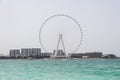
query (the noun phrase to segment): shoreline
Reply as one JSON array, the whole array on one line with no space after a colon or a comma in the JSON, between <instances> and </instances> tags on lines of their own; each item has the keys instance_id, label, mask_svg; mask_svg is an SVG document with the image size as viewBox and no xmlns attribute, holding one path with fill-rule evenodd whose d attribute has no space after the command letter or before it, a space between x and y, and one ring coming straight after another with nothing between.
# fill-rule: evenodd
<instances>
[{"instance_id":1,"label":"shoreline","mask_svg":"<svg viewBox=\"0 0 120 80\"><path fill-rule=\"evenodd\" d=\"M120 58L74 58L66 59L68 58L62 59L55 59L47 58L35 59L37 58L29 59L25 58L27 59L16 59L8 58L6 59L0 59L1 60L119 60Z\"/></svg>"}]
</instances>

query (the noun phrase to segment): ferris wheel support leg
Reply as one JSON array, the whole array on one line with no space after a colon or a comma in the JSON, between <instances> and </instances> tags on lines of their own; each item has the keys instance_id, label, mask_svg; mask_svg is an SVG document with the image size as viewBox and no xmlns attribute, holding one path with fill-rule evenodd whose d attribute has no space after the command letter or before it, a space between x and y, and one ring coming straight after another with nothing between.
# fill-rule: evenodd
<instances>
[{"instance_id":1,"label":"ferris wheel support leg","mask_svg":"<svg viewBox=\"0 0 120 80\"><path fill-rule=\"evenodd\" d=\"M56 50L55 51L55 55L53 56L57 56L59 44L60 42L60 35L59 37Z\"/></svg>"},{"instance_id":2,"label":"ferris wheel support leg","mask_svg":"<svg viewBox=\"0 0 120 80\"><path fill-rule=\"evenodd\" d=\"M65 56L66 56L65 46L63 40L62 36L61 38L61 41L62 43Z\"/></svg>"},{"instance_id":3,"label":"ferris wheel support leg","mask_svg":"<svg viewBox=\"0 0 120 80\"><path fill-rule=\"evenodd\" d=\"M58 49L60 42L61 41L63 48L65 54L65 48L62 36L62 34L59 34L59 37L56 50L55 53L54 57L55 55L56 57L58 53ZM66 57L66 54L65 55Z\"/></svg>"}]
</instances>

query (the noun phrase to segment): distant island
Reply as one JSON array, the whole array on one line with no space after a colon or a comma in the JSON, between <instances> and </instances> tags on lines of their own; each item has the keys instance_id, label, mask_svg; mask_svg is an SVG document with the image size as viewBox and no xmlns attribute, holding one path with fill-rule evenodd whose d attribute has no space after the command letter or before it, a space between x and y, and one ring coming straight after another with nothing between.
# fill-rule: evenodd
<instances>
[{"instance_id":1,"label":"distant island","mask_svg":"<svg viewBox=\"0 0 120 80\"><path fill-rule=\"evenodd\" d=\"M64 50L59 50L57 51L57 55L54 56L54 55L56 51L54 49L53 53L43 53L41 52L41 48L22 48L21 50L19 49L13 49L9 50L9 56L5 56L1 54L0 57L0 59L97 59L95 58L100 59L120 59L120 57L115 56L117 55L111 54L105 54L105 55L101 52L93 52L79 53L70 53L67 55L64 54L66 53L62 51Z\"/></svg>"}]
</instances>

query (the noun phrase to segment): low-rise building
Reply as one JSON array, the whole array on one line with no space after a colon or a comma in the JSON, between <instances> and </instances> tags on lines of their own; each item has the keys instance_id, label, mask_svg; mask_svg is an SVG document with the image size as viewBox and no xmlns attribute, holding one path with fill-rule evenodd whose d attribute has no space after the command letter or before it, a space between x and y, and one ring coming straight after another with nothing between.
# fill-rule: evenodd
<instances>
[{"instance_id":1,"label":"low-rise building","mask_svg":"<svg viewBox=\"0 0 120 80\"><path fill-rule=\"evenodd\" d=\"M36 57L40 56L41 52L41 49L39 48L32 48L32 55Z\"/></svg>"},{"instance_id":2,"label":"low-rise building","mask_svg":"<svg viewBox=\"0 0 120 80\"><path fill-rule=\"evenodd\" d=\"M62 51L64 50L58 50L56 56L63 57L61 56L65 56L65 52ZM55 56L56 50L53 51L53 52Z\"/></svg>"},{"instance_id":3,"label":"low-rise building","mask_svg":"<svg viewBox=\"0 0 120 80\"><path fill-rule=\"evenodd\" d=\"M102 56L104 57L102 58L117 58L116 55L112 54L107 54Z\"/></svg>"},{"instance_id":4,"label":"low-rise building","mask_svg":"<svg viewBox=\"0 0 120 80\"><path fill-rule=\"evenodd\" d=\"M88 52L84 54L87 56L89 57L87 58L102 58L102 52Z\"/></svg>"},{"instance_id":5,"label":"low-rise building","mask_svg":"<svg viewBox=\"0 0 120 80\"><path fill-rule=\"evenodd\" d=\"M30 57L32 54L32 49L30 48L22 48L21 51L21 56L24 57Z\"/></svg>"},{"instance_id":6,"label":"low-rise building","mask_svg":"<svg viewBox=\"0 0 120 80\"><path fill-rule=\"evenodd\" d=\"M81 58L86 55L82 53L74 53L69 56L72 58Z\"/></svg>"},{"instance_id":7,"label":"low-rise building","mask_svg":"<svg viewBox=\"0 0 120 80\"><path fill-rule=\"evenodd\" d=\"M102 52L90 52L86 53L72 53L70 57L73 58L102 58Z\"/></svg>"},{"instance_id":8,"label":"low-rise building","mask_svg":"<svg viewBox=\"0 0 120 80\"><path fill-rule=\"evenodd\" d=\"M50 58L50 54L52 53L41 53L38 58Z\"/></svg>"},{"instance_id":9,"label":"low-rise building","mask_svg":"<svg viewBox=\"0 0 120 80\"><path fill-rule=\"evenodd\" d=\"M19 57L20 55L20 50L15 49L17 50L13 49L15 50L10 50L9 55L10 53L10 57Z\"/></svg>"}]
</instances>

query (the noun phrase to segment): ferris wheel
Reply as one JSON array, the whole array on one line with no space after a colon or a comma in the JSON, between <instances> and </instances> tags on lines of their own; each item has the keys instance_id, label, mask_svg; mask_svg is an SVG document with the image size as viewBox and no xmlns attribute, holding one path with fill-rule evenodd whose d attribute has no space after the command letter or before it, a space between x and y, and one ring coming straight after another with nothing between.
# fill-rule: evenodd
<instances>
[{"instance_id":1,"label":"ferris wheel","mask_svg":"<svg viewBox=\"0 0 120 80\"><path fill-rule=\"evenodd\" d=\"M48 18L43 23L40 28L40 32L39 32L39 42L40 42L41 47L45 52L52 52L47 48L49 45L47 45L47 43L45 43L50 40L50 41L53 41L53 42L50 42L50 45L53 45L54 44L55 45L54 47L51 48L54 49L57 47L57 50L58 50L59 43L61 39L61 41L63 46L63 48L66 53L73 53L76 52L79 49L82 42L82 39L83 39L83 33L80 24L78 23L78 21L73 18L74 18L65 14L57 14L52 16ZM73 41L71 41L70 43L68 43L69 44L73 43L75 41L73 40L74 38L71 37L72 34L74 37L76 37L76 39L75 40L77 40L77 42L74 48L71 49L71 51L69 52L67 50L66 48L67 46L66 44L63 44L69 42L72 39ZM69 21L70 20L71 22L69 22L66 24L75 23L73 24L73 28L71 29L71 31L69 31L70 29L69 29L70 27L68 29L64 29L66 25L64 25L64 27L61 29L61 25L64 24L64 22ZM61 20L56 23L57 25L52 25L52 26L49 25L47 24L50 24L51 23L51 24L54 24L54 23L57 20L57 18L59 18L62 17L62 19L64 19L65 18L65 20ZM57 37L55 36L53 37L53 36L51 37L49 36L51 33L52 35L56 35L58 33L59 34L59 40L57 40L58 38L57 39L54 39L54 37ZM67 31L69 31L70 35L69 34L68 35L64 36L64 33L67 34L68 32ZM73 31L72 32L73 28L78 28ZM73 35L75 32L78 32L78 33L76 33L76 35ZM66 37L70 36L70 39L66 38ZM59 32L59 30L61 29L61 32ZM56 26L60 26L56 28ZM74 46L74 44L70 46ZM60 23L61 22L63 21L63 23ZM63 36L64 38L61 37ZM50 27L52 27L51 29ZM58 29L59 27L60 29ZM58 29L58 31L56 29ZM52 31L50 32L50 30ZM43 38L45 39L43 40ZM67 41L66 39L68 39ZM47 41L45 42L45 40ZM66 42L64 42L66 40ZM63 30L63 33L62 33ZM52 33L55 32L55 33ZM52 21L54 21L52 22ZM46 26L47 25L47 27ZM74 25L76 25L74 26ZM49 28L47 29L47 28ZM45 35L45 34L47 34ZM55 46L57 46L55 47ZM59 23L60 23L60 24ZM54 26L54 27L53 27ZM45 31L46 30L46 31ZM66 31L65 31L66 30ZM75 30L76 30L76 31ZM66 38L66 39L65 38ZM53 40L52 39L53 39ZM55 41L56 41L56 42ZM58 42L57 42L58 41ZM54 43L55 43L55 44ZM57 44L57 45L56 45ZM47 46L46 45L47 45ZM66 50L66 51L65 50Z\"/></svg>"}]
</instances>

